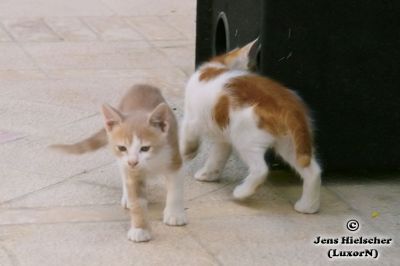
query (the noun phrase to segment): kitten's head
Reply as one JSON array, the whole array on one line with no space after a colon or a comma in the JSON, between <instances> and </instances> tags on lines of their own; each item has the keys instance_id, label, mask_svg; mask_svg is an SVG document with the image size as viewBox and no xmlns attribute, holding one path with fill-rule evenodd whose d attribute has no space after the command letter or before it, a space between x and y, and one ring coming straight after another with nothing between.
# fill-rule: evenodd
<instances>
[{"instance_id":1,"label":"kitten's head","mask_svg":"<svg viewBox=\"0 0 400 266\"><path fill-rule=\"evenodd\" d=\"M224 65L229 69L248 70L252 70L256 63L257 58L256 57L257 50L259 45L258 38L255 40L240 48L237 48L226 53L215 57L210 60L210 62L216 62L220 63Z\"/></svg>"},{"instance_id":2,"label":"kitten's head","mask_svg":"<svg viewBox=\"0 0 400 266\"><path fill-rule=\"evenodd\" d=\"M114 153L119 159L121 163L129 169L135 170L140 169L151 169L158 166L160 162L165 164L166 157L168 153L168 148L169 112L169 108L166 103L161 103L150 113L140 111L129 114L123 114L114 108L108 105L103 105L102 110L104 121L110 144Z\"/></svg>"}]
</instances>

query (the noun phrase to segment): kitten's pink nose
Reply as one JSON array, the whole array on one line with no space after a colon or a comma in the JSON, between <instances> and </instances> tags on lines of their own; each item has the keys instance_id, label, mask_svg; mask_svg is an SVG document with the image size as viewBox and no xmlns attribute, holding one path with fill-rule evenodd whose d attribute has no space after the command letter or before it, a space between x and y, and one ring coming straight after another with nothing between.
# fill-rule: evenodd
<instances>
[{"instance_id":1,"label":"kitten's pink nose","mask_svg":"<svg viewBox=\"0 0 400 266\"><path fill-rule=\"evenodd\" d=\"M138 163L138 161L136 160L128 160L128 165L132 167L135 167Z\"/></svg>"}]
</instances>

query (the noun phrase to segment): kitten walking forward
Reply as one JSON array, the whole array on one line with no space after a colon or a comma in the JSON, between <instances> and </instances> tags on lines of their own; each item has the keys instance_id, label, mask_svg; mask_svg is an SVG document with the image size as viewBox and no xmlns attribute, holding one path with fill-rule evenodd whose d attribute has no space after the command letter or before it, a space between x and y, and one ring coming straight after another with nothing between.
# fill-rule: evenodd
<instances>
[{"instance_id":1,"label":"kitten walking forward","mask_svg":"<svg viewBox=\"0 0 400 266\"><path fill-rule=\"evenodd\" d=\"M118 110L108 105L103 105L102 110L105 128L87 139L72 145L53 145L52 147L68 153L79 154L97 149L109 143L118 163L122 177L123 185L123 195L120 203L125 207L130 209L131 219L131 227L128 233L128 238L136 242L147 241L151 239L149 224L146 218L147 202L145 191L146 178L155 175L162 175L166 177L167 195L163 220L165 224L177 226L186 224L186 217L183 202L183 177L181 173L182 160L179 151L177 127L177 122L173 113L166 103L160 92L157 88L146 85L136 85L124 97Z\"/></svg>"},{"instance_id":2,"label":"kitten walking forward","mask_svg":"<svg viewBox=\"0 0 400 266\"><path fill-rule=\"evenodd\" d=\"M241 158L247 165L249 169L249 174L240 185L236 187L233 194L236 199L243 199L252 195L258 186L263 183L268 173L268 167L264 159L264 155L267 149L271 147L291 166L299 173L303 180L303 192L299 201L294 205L297 211L305 213L313 213L318 211L320 202L320 169L313 152L312 134L307 109L300 98L292 91L275 81L246 71L249 63L248 54L253 44L252 42L244 47L214 58L200 67L191 77L187 85L185 93L185 113L182 128L181 142L182 154L187 160L196 156L202 136L208 136L213 142L208 158L203 168L197 171L195 178L201 181L217 181L231 152L231 147L235 148Z\"/></svg>"}]
</instances>

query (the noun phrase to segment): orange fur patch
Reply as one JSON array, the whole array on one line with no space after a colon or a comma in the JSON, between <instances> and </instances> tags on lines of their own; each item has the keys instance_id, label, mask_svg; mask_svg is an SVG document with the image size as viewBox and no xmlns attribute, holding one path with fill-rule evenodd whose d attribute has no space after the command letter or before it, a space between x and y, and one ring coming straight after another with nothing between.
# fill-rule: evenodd
<instances>
[{"instance_id":1,"label":"orange fur patch","mask_svg":"<svg viewBox=\"0 0 400 266\"><path fill-rule=\"evenodd\" d=\"M212 62L217 62L226 65L228 65L235 59L240 55L241 50L237 48L227 53L217 56L216 56L209 61Z\"/></svg>"},{"instance_id":2,"label":"orange fur patch","mask_svg":"<svg viewBox=\"0 0 400 266\"><path fill-rule=\"evenodd\" d=\"M213 116L218 126L222 129L226 128L229 124L229 97L226 95L221 95L213 109Z\"/></svg>"},{"instance_id":3,"label":"orange fur patch","mask_svg":"<svg viewBox=\"0 0 400 266\"><path fill-rule=\"evenodd\" d=\"M233 104L239 107L248 106L255 106L254 109L259 118L258 126L263 129L276 136L283 136L290 133L294 143L296 151L296 157L299 164L304 167L310 164L312 149L312 139L311 130L308 121L308 110L299 97L293 92L274 80L255 75L248 75L235 78L226 86L226 90L232 97Z\"/></svg>"},{"instance_id":4,"label":"orange fur patch","mask_svg":"<svg viewBox=\"0 0 400 266\"><path fill-rule=\"evenodd\" d=\"M208 81L214 79L218 76L227 71L229 70L226 68L225 68L208 67L201 71L199 78L199 81Z\"/></svg>"}]
</instances>

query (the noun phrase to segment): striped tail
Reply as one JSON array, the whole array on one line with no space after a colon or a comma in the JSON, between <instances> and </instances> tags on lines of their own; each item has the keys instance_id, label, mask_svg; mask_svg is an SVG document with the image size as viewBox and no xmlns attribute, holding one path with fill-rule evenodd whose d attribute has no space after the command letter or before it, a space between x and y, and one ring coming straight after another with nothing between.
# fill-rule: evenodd
<instances>
[{"instance_id":1,"label":"striped tail","mask_svg":"<svg viewBox=\"0 0 400 266\"><path fill-rule=\"evenodd\" d=\"M302 167L306 167L310 165L311 160L312 156L312 137L310 127L307 119L304 114L300 113L292 113L287 120L287 126L291 136L293 142L295 147L296 159L297 163Z\"/></svg>"},{"instance_id":2,"label":"striped tail","mask_svg":"<svg viewBox=\"0 0 400 266\"><path fill-rule=\"evenodd\" d=\"M57 144L49 146L50 148L71 154L77 154L75 155L82 154L88 152L94 151L104 146L108 143L107 135L105 129L101 129L101 130L86 139L81 141L74 144Z\"/></svg>"}]
</instances>

